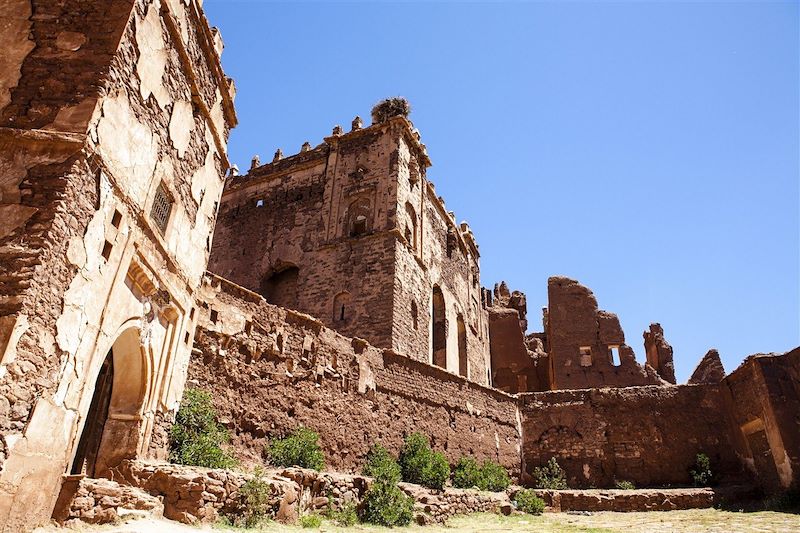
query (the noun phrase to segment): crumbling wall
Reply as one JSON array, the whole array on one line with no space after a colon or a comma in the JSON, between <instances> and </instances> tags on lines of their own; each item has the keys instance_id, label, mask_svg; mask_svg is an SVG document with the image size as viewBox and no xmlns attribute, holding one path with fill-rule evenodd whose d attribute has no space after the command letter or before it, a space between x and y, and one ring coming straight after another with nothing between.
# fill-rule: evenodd
<instances>
[{"instance_id":1,"label":"crumbling wall","mask_svg":"<svg viewBox=\"0 0 800 533\"><path fill-rule=\"evenodd\" d=\"M649 325L649 330L643 333L647 364L654 368L661 378L670 383L675 384L676 382L673 358L673 349L665 339L663 328L659 323L654 323Z\"/></svg>"},{"instance_id":2,"label":"crumbling wall","mask_svg":"<svg viewBox=\"0 0 800 533\"><path fill-rule=\"evenodd\" d=\"M622 388L541 392L520 395L523 433L523 478L530 483L533 469L554 457L565 470L571 487L613 487L615 481L630 481L641 487L691 484L690 469L694 466L696 454L705 453L710 457L713 471L720 482L740 478L739 464L735 456L721 385L684 385L672 387L651 386Z\"/></svg>"},{"instance_id":3,"label":"crumbling wall","mask_svg":"<svg viewBox=\"0 0 800 533\"><path fill-rule=\"evenodd\" d=\"M390 351L377 349L360 340L343 337L311 317L269 305L258 296L216 277L204 286L205 303L189 371L190 384L211 391L219 416L231 429L238 454L255 462L263 459L263 449L270 437L284 435L299 425L309 426L320 434L327 464L336 471L355 472L361 469L366 454L372 445L379 442L397 454L405 436L416 430L429 435L434 448L443 451L453 464L463 455L498 461L515 476L519 470L519 436L515 398L476 384L444 370Z\"/></svg>"},{"instance_id":4,"label":"crumbling wall","mask_svg":"<svg viewBox=\"0 0 800 533\"><path fill-rule=\"evenodd\" d=\"M548 309L546 321L546 329L551 365L551 389L573 389L597 387L618 387L665 384L652 367L640 365L636 360L634 352L625 342L625 338L616 315L599 309L595 298L591 291L574 280L563 277L550 277L548 281Z\"/></svg>"},{"instance_id":5,"label":"crumbling wall","mask_svg":"<svg viewBox=\"0 0 800 533\"><path fill-rule=\"evenodd\" d=\"M747 469L765 491L772 492L800 485L800 403L800 347L782 355L770 354L759 354L748 357L741 366L724 379L722 384L729 392L730 405L737 442L737 452Z\"/></svg>"},{"instance_id":6,"label":"crumbling wall","mask_svg":"<svg viewBox=\"0 0 800 533\"><path fill-rule=\"evenodd\" d=\"M261 166L256 158L247 176L230 178L224 194L209 270L263 295L271 303L310 314L344 335L363 337L377 347L393 349L421 361L432 361L431 339L433 286L440 288L445 298L447 359L444 367L484 384L488 382L488 334L485 311L481 305L477 246L467 224L457 225L424 175L430 162L409 121L396 117L363 129L360 119L354 120L351 131L344 134L339 127L316 148L306 144L299 154L284 158L277 152L273 162ZM291 281L281 277L291 271Z\"/></svg>"},{"instance_id":7,"label":"crumbling wall","mask_svg":"<svg viewBox=\"0 0 800 533\"><path fill-rule=\"evenodd\" d=\"M526 336L527 324L527 307L525 294L518 291L511 292L505 282L496 284L492 295L488 296L491 304L488 308L492 381L492 386L510 393L543 391L549 390L550 380L549 373L550 365L543 341L544 334Z\"/></svg>"},{"instance_id":8,"label":"crumbling wall","mask_svg":"<svg viewBox=\"0 0 800 533\"><path fill-rule=\"evenodd\" d=\"M207 259L209 235L224 174L227 131L234 124L228 82L221 73L217 49L197 3L149 1L101 3L38 1L15 11L13 24L3 27L2 40L15 43L11 56L22 66L3 64L0 104L0 141L4 148L0 161L5 176L0 203L2 270L9 269L0 286L0 530L18 531L49 519L63 474L70 470L84 428L98 373L108 357L117 369L96 465L99 473L123 458L147 455L154 424L177 406L191 344L194 291ZM150 211L160 185L168 189L171 202L164 227L158 227ZM212 86L212 100L206 104L207 85Z\"/></svg>"}]
</instances>

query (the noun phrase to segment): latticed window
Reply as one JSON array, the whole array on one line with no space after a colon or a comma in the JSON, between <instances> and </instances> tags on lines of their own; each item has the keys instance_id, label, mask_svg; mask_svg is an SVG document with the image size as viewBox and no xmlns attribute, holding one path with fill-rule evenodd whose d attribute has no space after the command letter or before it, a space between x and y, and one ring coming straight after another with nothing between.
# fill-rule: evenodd
<instances>
[{"instance_id":1,"label":"latticed window","mask_svg":"<svg viewBox=\"0 0 800 533\"><path fill-rule=\"evenodd\" d=\"M162 233L163 234L166 230L170 215L172 206L172 199L162 183L160 183L156 191L151 211L151 218Z\"/></svg>"}]
</instances>

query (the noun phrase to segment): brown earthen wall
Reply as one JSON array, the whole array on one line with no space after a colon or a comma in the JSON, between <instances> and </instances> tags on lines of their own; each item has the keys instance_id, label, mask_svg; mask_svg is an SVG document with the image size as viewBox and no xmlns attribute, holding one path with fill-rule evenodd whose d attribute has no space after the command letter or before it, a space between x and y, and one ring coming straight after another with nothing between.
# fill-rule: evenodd
<instances>
[{"instance_id":1,"label":"brown earthen wall","mask_svg":"<svg viewBox=\"0 0 800 533\"><path fill-rule=\"evenodd\" d=\"M523 432L523 466L526 476L532 475L534 468L545 464L553 456L566 471L570 487L612 487L616 481L630 481L641 487L678 486L691 484L690 473L699 452L710 456L712 469L720 482L739 478L741 469L734 453L721 387L717 385L684 385L669 387L654 386L531 393L520 395Z\"/></svg>"},{"instance_id":2,"label":"brown earthen wall","mask_svg":"<svg viewBox=\"0 0 800 533\"><path fill-rule=\"evenodd\" d=\"M220 417L230 426L238 453L251 460L260 460L269 437L283 435L302 424L319 432L329 468L340 471L359 471L370 446L380 442L396 454L404 437L414 430L430 435L433 447L444 452L453 464L463 455L498 461L516 476L519 468L519 441L515 398L480 386L430 365L341 336L312 318L269 305L260 298L215 277L204 289L208 310L204 310L189 371L189 383L211 391ZM208 323L210 310L217 311L217 324Z\"/></svg>"}]
</instances>

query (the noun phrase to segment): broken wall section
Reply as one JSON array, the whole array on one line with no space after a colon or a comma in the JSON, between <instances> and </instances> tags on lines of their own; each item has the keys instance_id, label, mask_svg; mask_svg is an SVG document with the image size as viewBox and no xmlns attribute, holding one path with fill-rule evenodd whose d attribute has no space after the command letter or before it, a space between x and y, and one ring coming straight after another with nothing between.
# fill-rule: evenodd
<instances>
[{"instance_id":1,"label":"broken wall section","mask_svg":"<svg viewBox=\"0 0 800 533\"><path fill-rule=\"evenodd\" d=\"M699 452L709 455L713 472L721 482L742 480L741 468L735 454L727 417L722 385L682 385L673 387L656 386L545 392L520 395L523 431L523 481L530 481L535 467L542 466L554 456L566 472L570 487L613 487L616 481L631 481L638 487L661 487L669 485L691 485L690 471Z\"/></svg>"},{"instance_id":2,"label":"broken wall section","mask_svg":"<svg viewBox=\"0 0 800 533\"><path fill-rule=\"evenodd\" d=\"M771 354L759 354L748 357L742 365L724 379L722 385L728 392L736 439L736 450L747 469L766 492L773 492L800 486L800 347L781 355Z\"/></svg>"},{"instance_id":3,"label":"broken wall section","mask_svg":"<svg viewBox=\"0 0 800 533\"><path fill-rule=\"evenodd\" d=\"M601 387L620 387L667 384L651 366L639 364L631 347L625 344L625 337L616 314L600 310L592 292L576 281L565 277L550 277L548 281L548 308L545 323L551 366L551 390Z\"/></svg>"},{"instance_id":4,"label":"broken wall section","mask_svg":"<svg viewBox=\"0 0 800 533\"><path fill-rule=\"evenodd\" d=\"M189 368L189 384L211 391L220 418L232 431L237 454L254 463L263 460L263 448L271 437L283 435L302 424L319 432L327 464L336 471L359 472L370 446L378 442L397 454L406 435L417 430L430 436L433 448L443 451L452 464L462 456L498 461L515 477L519 472L520 433L518 429L516 399L501 392L481 386L439 368L387 350L379 350L360 340L343 337L312 317L273 306L255 294L216 277L209 277L203 289L203 307L193 356Z\"/></svg>"}]
</instances>

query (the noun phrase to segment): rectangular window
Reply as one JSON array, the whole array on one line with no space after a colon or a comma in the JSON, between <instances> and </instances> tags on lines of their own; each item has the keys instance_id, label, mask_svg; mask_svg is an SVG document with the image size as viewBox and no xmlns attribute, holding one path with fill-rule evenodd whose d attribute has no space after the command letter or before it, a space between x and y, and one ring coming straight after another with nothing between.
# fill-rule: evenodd
<instances>
[{"instance_id":1,"label":"rectangular window","mask_svg":"<svg viewBox=\"0 0 800 533\"><path fill-rule=\"evenodd\" d=\"M620 366L621 362L619 354L619 346L609 346L609 354L611 362L614 366Z\"/></svg>"},{"instance_id":2,"label":"rectangular window","mask_svg":"<svg viewBox=\"0 0 800 533\"><path fill-rule=\"evenodd\" d=\"M587 367L592 365L591 347L579 347L580 359L580 365L583 367Z\"/></svg>"},{"instance_id":3,"label":"rectangular window","mask_svg":"<svg viewBox=\"0 0 800 533\"><path fill-rule=\"evenodd\" d=\"M160 183L156 191L151 210L151 218L163 235L165 233L171 212L172 208L172 200L163 183Z\"/></svg>"}]
</instances>

